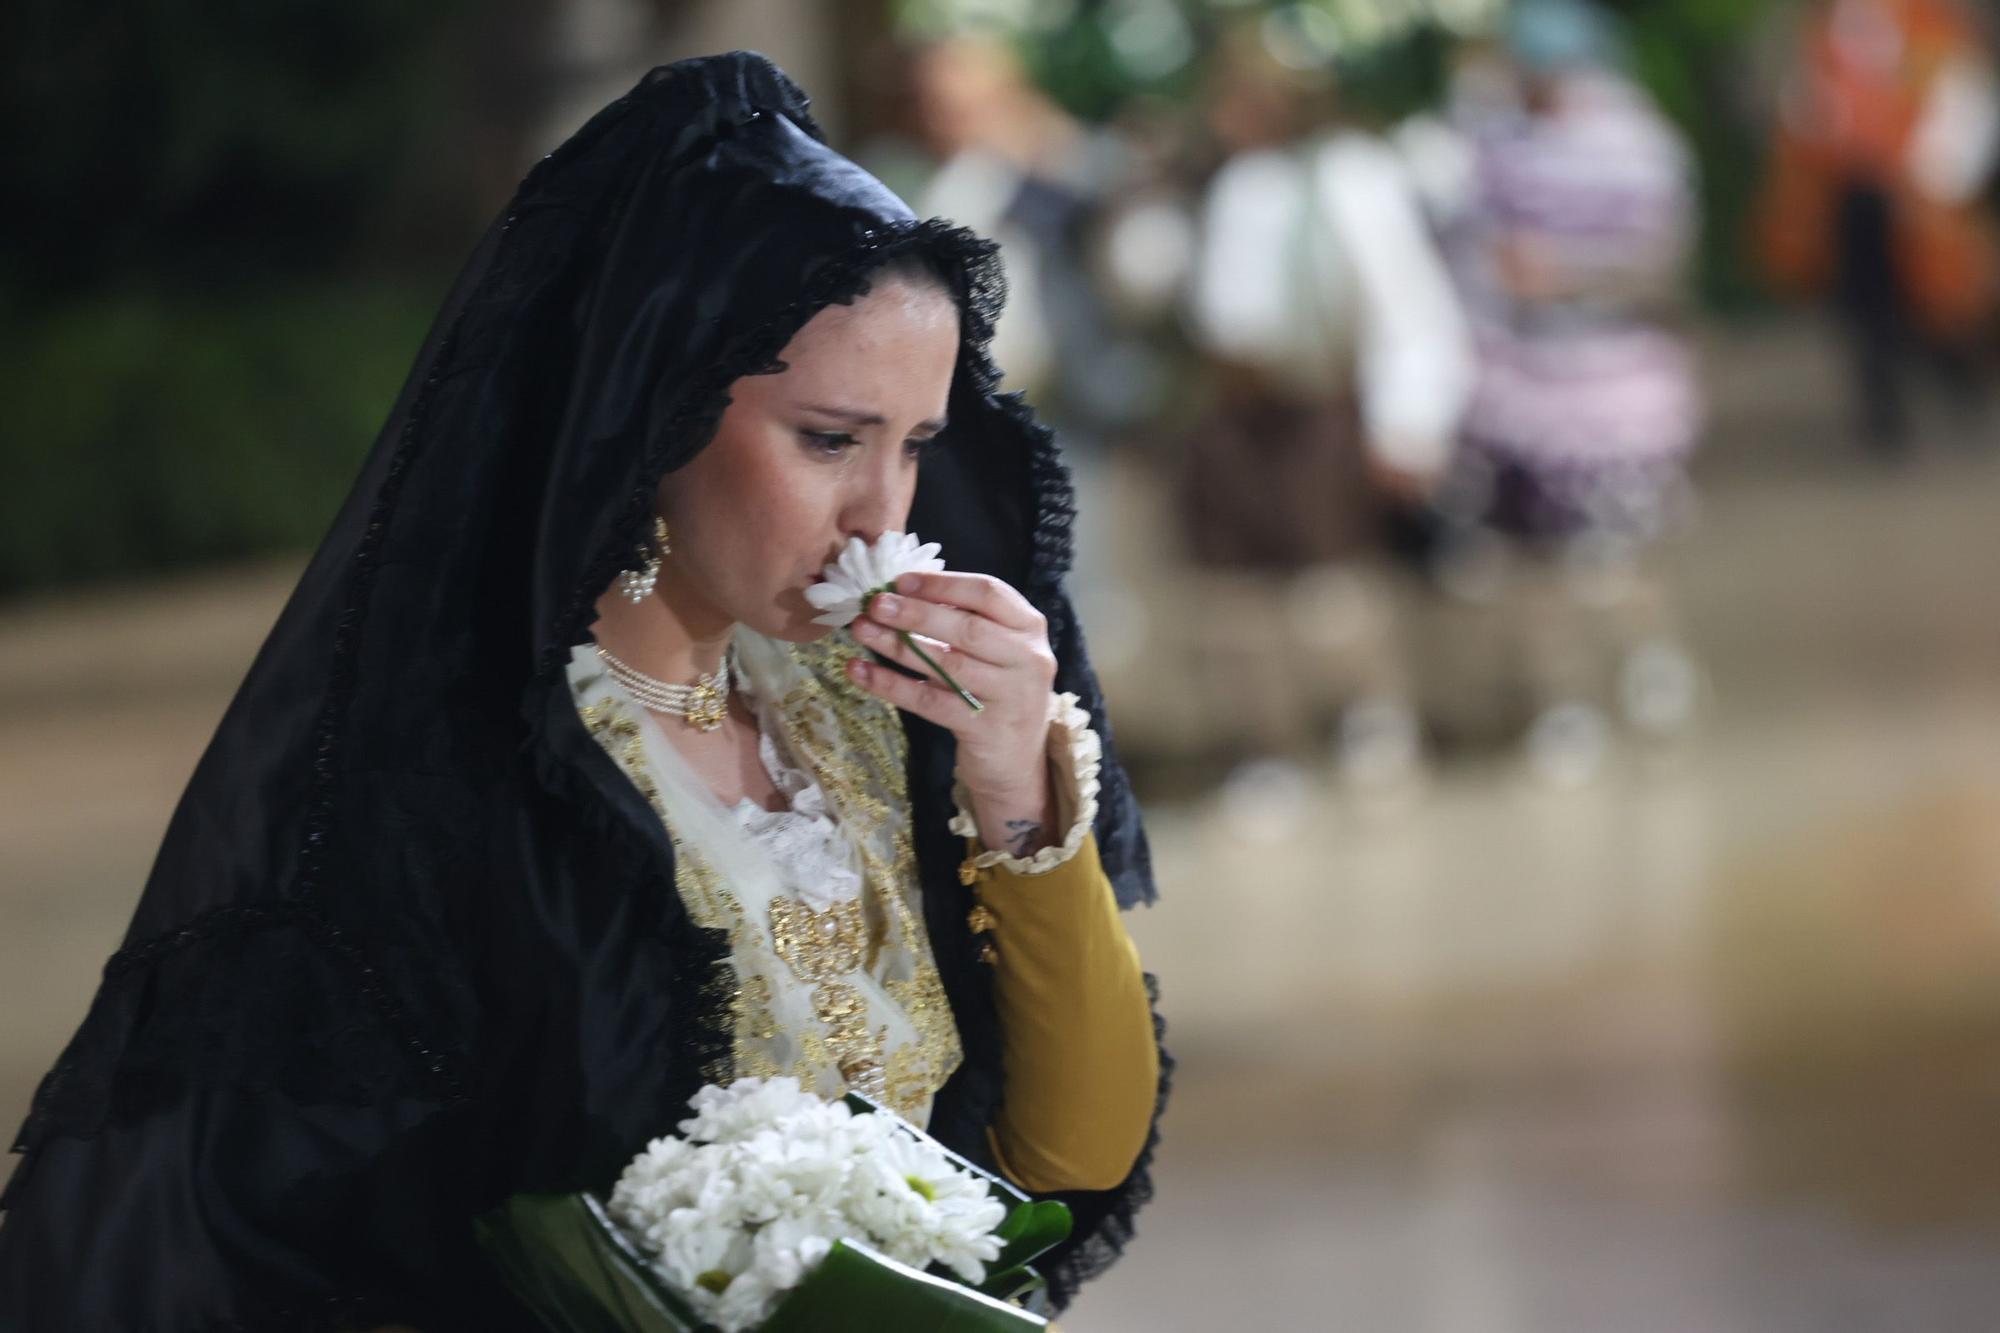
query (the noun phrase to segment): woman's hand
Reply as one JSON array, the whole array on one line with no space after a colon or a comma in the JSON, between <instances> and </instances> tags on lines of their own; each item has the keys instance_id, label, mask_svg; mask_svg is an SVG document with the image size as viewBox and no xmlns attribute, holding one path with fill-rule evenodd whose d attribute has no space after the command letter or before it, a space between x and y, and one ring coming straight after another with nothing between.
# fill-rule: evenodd
<instances>
[{"instance_id":1,"label":"woman's hand","mask_svg":"<svg viewBox=\"0 0 2000 1333\"><path fill-rule=\"evenodd\" d=\"M926 675L916 680L857 659L849 668L855 682L887 702L952 731L957 739L957 778L969 790L985 846L1025 857L1054 839L1047 754L1050 697L1057 665L1043 615L1010 585L990 575L956 572L901 575L894 594L878 595L852 627L857 640L889 660ZM898 629L916 635L940 667L983 704L976 712L949 688L930 679L921 658L899 637Z\"/></svg>"}]
</instances>

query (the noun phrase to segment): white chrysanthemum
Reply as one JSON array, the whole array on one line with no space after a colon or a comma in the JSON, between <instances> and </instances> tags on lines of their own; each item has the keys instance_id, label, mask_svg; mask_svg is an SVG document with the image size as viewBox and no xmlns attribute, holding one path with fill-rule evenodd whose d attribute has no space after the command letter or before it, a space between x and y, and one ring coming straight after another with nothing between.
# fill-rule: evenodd
<instances>
[{"instance_id":1,"label":"white chrysanthemum","mask_svg":"<svg viewBox=\"0 0 2000 1333\"><path fill-rule=\"evenodd\" d=\"M785 1292L774 1285L768 1273L754 1265L729 1285L704 1317L726 1333L750 1333L764 1323L775 1310Z\"/></svg>"},{"instance_id":2,"label":"white chrysanthemum","mask_svg":"<svg viewBox=\"0 0 2000 1333\"><path fill-rule=\"evenodd\" d=\"M740 1213L747 1222L756 1223L832 1209L850 1190L852 1177L863 1159L844 1134L821 1139L790 1134L782 1127L732 1146L732 1164L739 1189Z\"/></svg>"},{"instance_id":3,"label":"white chrysanthemum","mask_svg":"<svg viewBox=\"0 0 2000 1333\"><path fill-rule=\"evenodd\" d=\"M648 1240L655 1242L653 1262L677 1290L685 1294L701 1317L715 1319L728 1293L752 1271L756 1251L750 1234L740 1228L719 1226L697 1209L677 1209L648 1234ZM748 1290L739 1292L731 1307L742 1305Z\"/></svg>"},{"instance_id":4,"label":"white chrysanthemum","mask_svg":"<svg viewBox=\"0 0 2000 1333\"><path fill-rule=\"evenodd\" d=\"M835 1111L841 1118L850 1114L844 1104L829 1104L803 1089L796 1078L782 1077L767 1079L751 1077L738 1080L728 1086L708 1085L696 1093L689 1103L695 1115L678 1126L684 1137L697 1143L731 1142L769 1128L783 1120Z\"/></svg>"},{"instance_id":5,"label":"white chrysanthemum","mask_svg":"<svg viewBox=\"0 0 2000 1333\"><path fill-rule=\"evenodd\" d=\"M832 1212L812 1212L779 1217L759 1229L753 1243L757 1267L765 1274L776 1290L783 1291L797 1286L830 1252L835 1242L831 1237L843 1229L843 1220Z\"/></svg>"},{"instance_id":6,"label":"white chrysanthemum","mask_svg":"<svg viewBox=\"0 0 2000 1333\"><path fill-rule=\"evenodd\" d=\"M978 1283L1002 1247L993 1232L1005 1217L1003 1205L988 1196L986 1181L955 1166L936 1144L890 1113L854 1115L843 1102L824 1102L791 1079L743 1079L727 1088L706 1087L690 1102L695 1114L680 1125L688 1139L656 1139L629 1164L612 1191L609 1212L702 1318L729 1333L756 1328L843 1237L852 1237L918 1268L941 1263L965 1281Z\"/></svg>"},{"instance_id":7,"label":"white chrysanthemum","mask_svg":"<svg viewBox=\"0 0 2000 1333\"><path fill-rule=\"evenodd\" d=\"M883 532L872 546L853 536L835 562L823 567L822 581L805 589L805 598L822 613L813 622L838 628L846 626L861 614L867 596L891 586L901 574L940 572L947 567L938 557L939 543L919 543L914 533Z\"/></svg>"},{"instance_id":8,"label":"white chrysanthemum","mask_svg":"<svg viewBox=\"0 0 2000 1333\"><path fill-rule=\"evenodd\" d=\"M940 1262L966 1282L976 1284L986 1277L985 1265L998 1258L1002 1245L994 1233L1006 1217L1006 1208L992 1197L984 1182L959 1169L932 1142L909 1133L896 1133L867 1156L859 1173L866 1183L856 1191L852 1211L856 1219L896 1259L920 1268Z\"/></svg>"}]
</instances>

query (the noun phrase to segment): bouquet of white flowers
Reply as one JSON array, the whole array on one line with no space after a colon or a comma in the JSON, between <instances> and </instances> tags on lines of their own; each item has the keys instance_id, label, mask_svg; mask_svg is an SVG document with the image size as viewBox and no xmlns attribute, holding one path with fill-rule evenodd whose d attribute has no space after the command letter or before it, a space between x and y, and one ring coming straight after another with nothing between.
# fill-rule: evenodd
<instances>
[{"instance_id":1,"label":"bouquet of white flowers","mask_svg":"<svg viewBox=\"0 0 2000 1333\"><path fill-rule=\"evenodd\" d=\"M769 1333L944 1329L977 1333L1043 1328L1042 1280L1027 1263L1067 1236L1071 1218L1059 1202L1035 1203L862 1097L824 1103L790 1078L748 1079L700 1090L678 1136L656 1139L630 1163L605 1199L592 1195L521 1195L476 1222L478 1238L514 1290L557 1333Z\"/></svg>"}]
</instances>

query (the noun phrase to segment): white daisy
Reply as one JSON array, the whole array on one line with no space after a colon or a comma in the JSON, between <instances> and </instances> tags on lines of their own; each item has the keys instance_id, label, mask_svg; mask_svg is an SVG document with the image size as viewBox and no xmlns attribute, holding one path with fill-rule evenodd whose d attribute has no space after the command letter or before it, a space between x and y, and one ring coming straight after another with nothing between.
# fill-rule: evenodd
<instances>
[{"instance_id":1,"label":"white daisy","mask_svg":"<svg viewBox=\"0 0 2000 1333\"><path fill-rule=\"evenodd\" d=\"M858 1192L853 1211L894 1257L920 1268L934 1262L942 1263L970 1284L985 1280L985 1265L997 1258L1002 1246L994 1233L1006 1217L1006 1208L991 1196L984 1184L960 1170L929 1140L907 1133L894 1135L870 1154L864 1167L871 1187Z\"/></svg>"},{"instance_id":2,"label":"white daisy","mask_svg":"<svg viewBox=\"0 0 2000 1333\"><path fill-rule=\"evenodd\" d=\"M835 562L824 566L820 582L805 589L806 599L822 613L813 622L837 628L845 627L862 614L871 595L892 588L897 578L904 573L942 572L947 566L938 557L939 543L920 543L914 534L890 531L882 533L872 546L853 536Z\"/></svg>"},{"instance_id":3,"label":"white daisy","mask_svg":"<svg viewBox=\"0 0 2000 1333\"><path fill-rule=\"evenodd\" d=\"M804 590L806 599L822 613L813 622L839 628L847 626L864 612L875 595L892 590L901 574L942 572L947 566L938 557L939 543L920 543L914 534L890 531L882 533L872 546L853 536L836 561L823 567L822 580ZM898 630L899 637L945 685L954 691L974 712L982 711L983 705L957 683L907 631Z\"/></svg>"}]
</instances>

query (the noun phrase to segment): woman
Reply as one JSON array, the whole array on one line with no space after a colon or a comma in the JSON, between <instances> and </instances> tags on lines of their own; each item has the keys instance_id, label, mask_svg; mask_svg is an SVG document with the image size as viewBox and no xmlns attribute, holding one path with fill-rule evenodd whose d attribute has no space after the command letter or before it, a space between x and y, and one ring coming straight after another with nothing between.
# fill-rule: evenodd
<instances>
[{"instance_id":1,"label":"woman","mask_svg":"<svg viewBox=\"0 0 2000 1333\"><path fill-rule=\"evenodd\" d=\"M1153 898L1145 841L1063 583L1071 509L1052 439L997 382L983 348L999 298L991 246L909 210L821 140L798 89L760 57L739 53L659 68L533 170L458 282L369 461L200 762L91 1012L34 1100L0 1230L0 1328L529 1328L472 1247L469 1219L515 1192L599 1188L705 1084L752 1072L795 1074L819 1091L872 1090L957 1150L1073 1207L1077 1233L1049 1267L1057 1306L1119 1254L1148 1187L1153 1127L1171 1067L1118 908ZM848 540L905 528L942 540L952 572L927 575L869 616L936 639L983 709L890 666L915 660L882 631L825 634L802 590Z\"/></svg>"}]
</instances>

